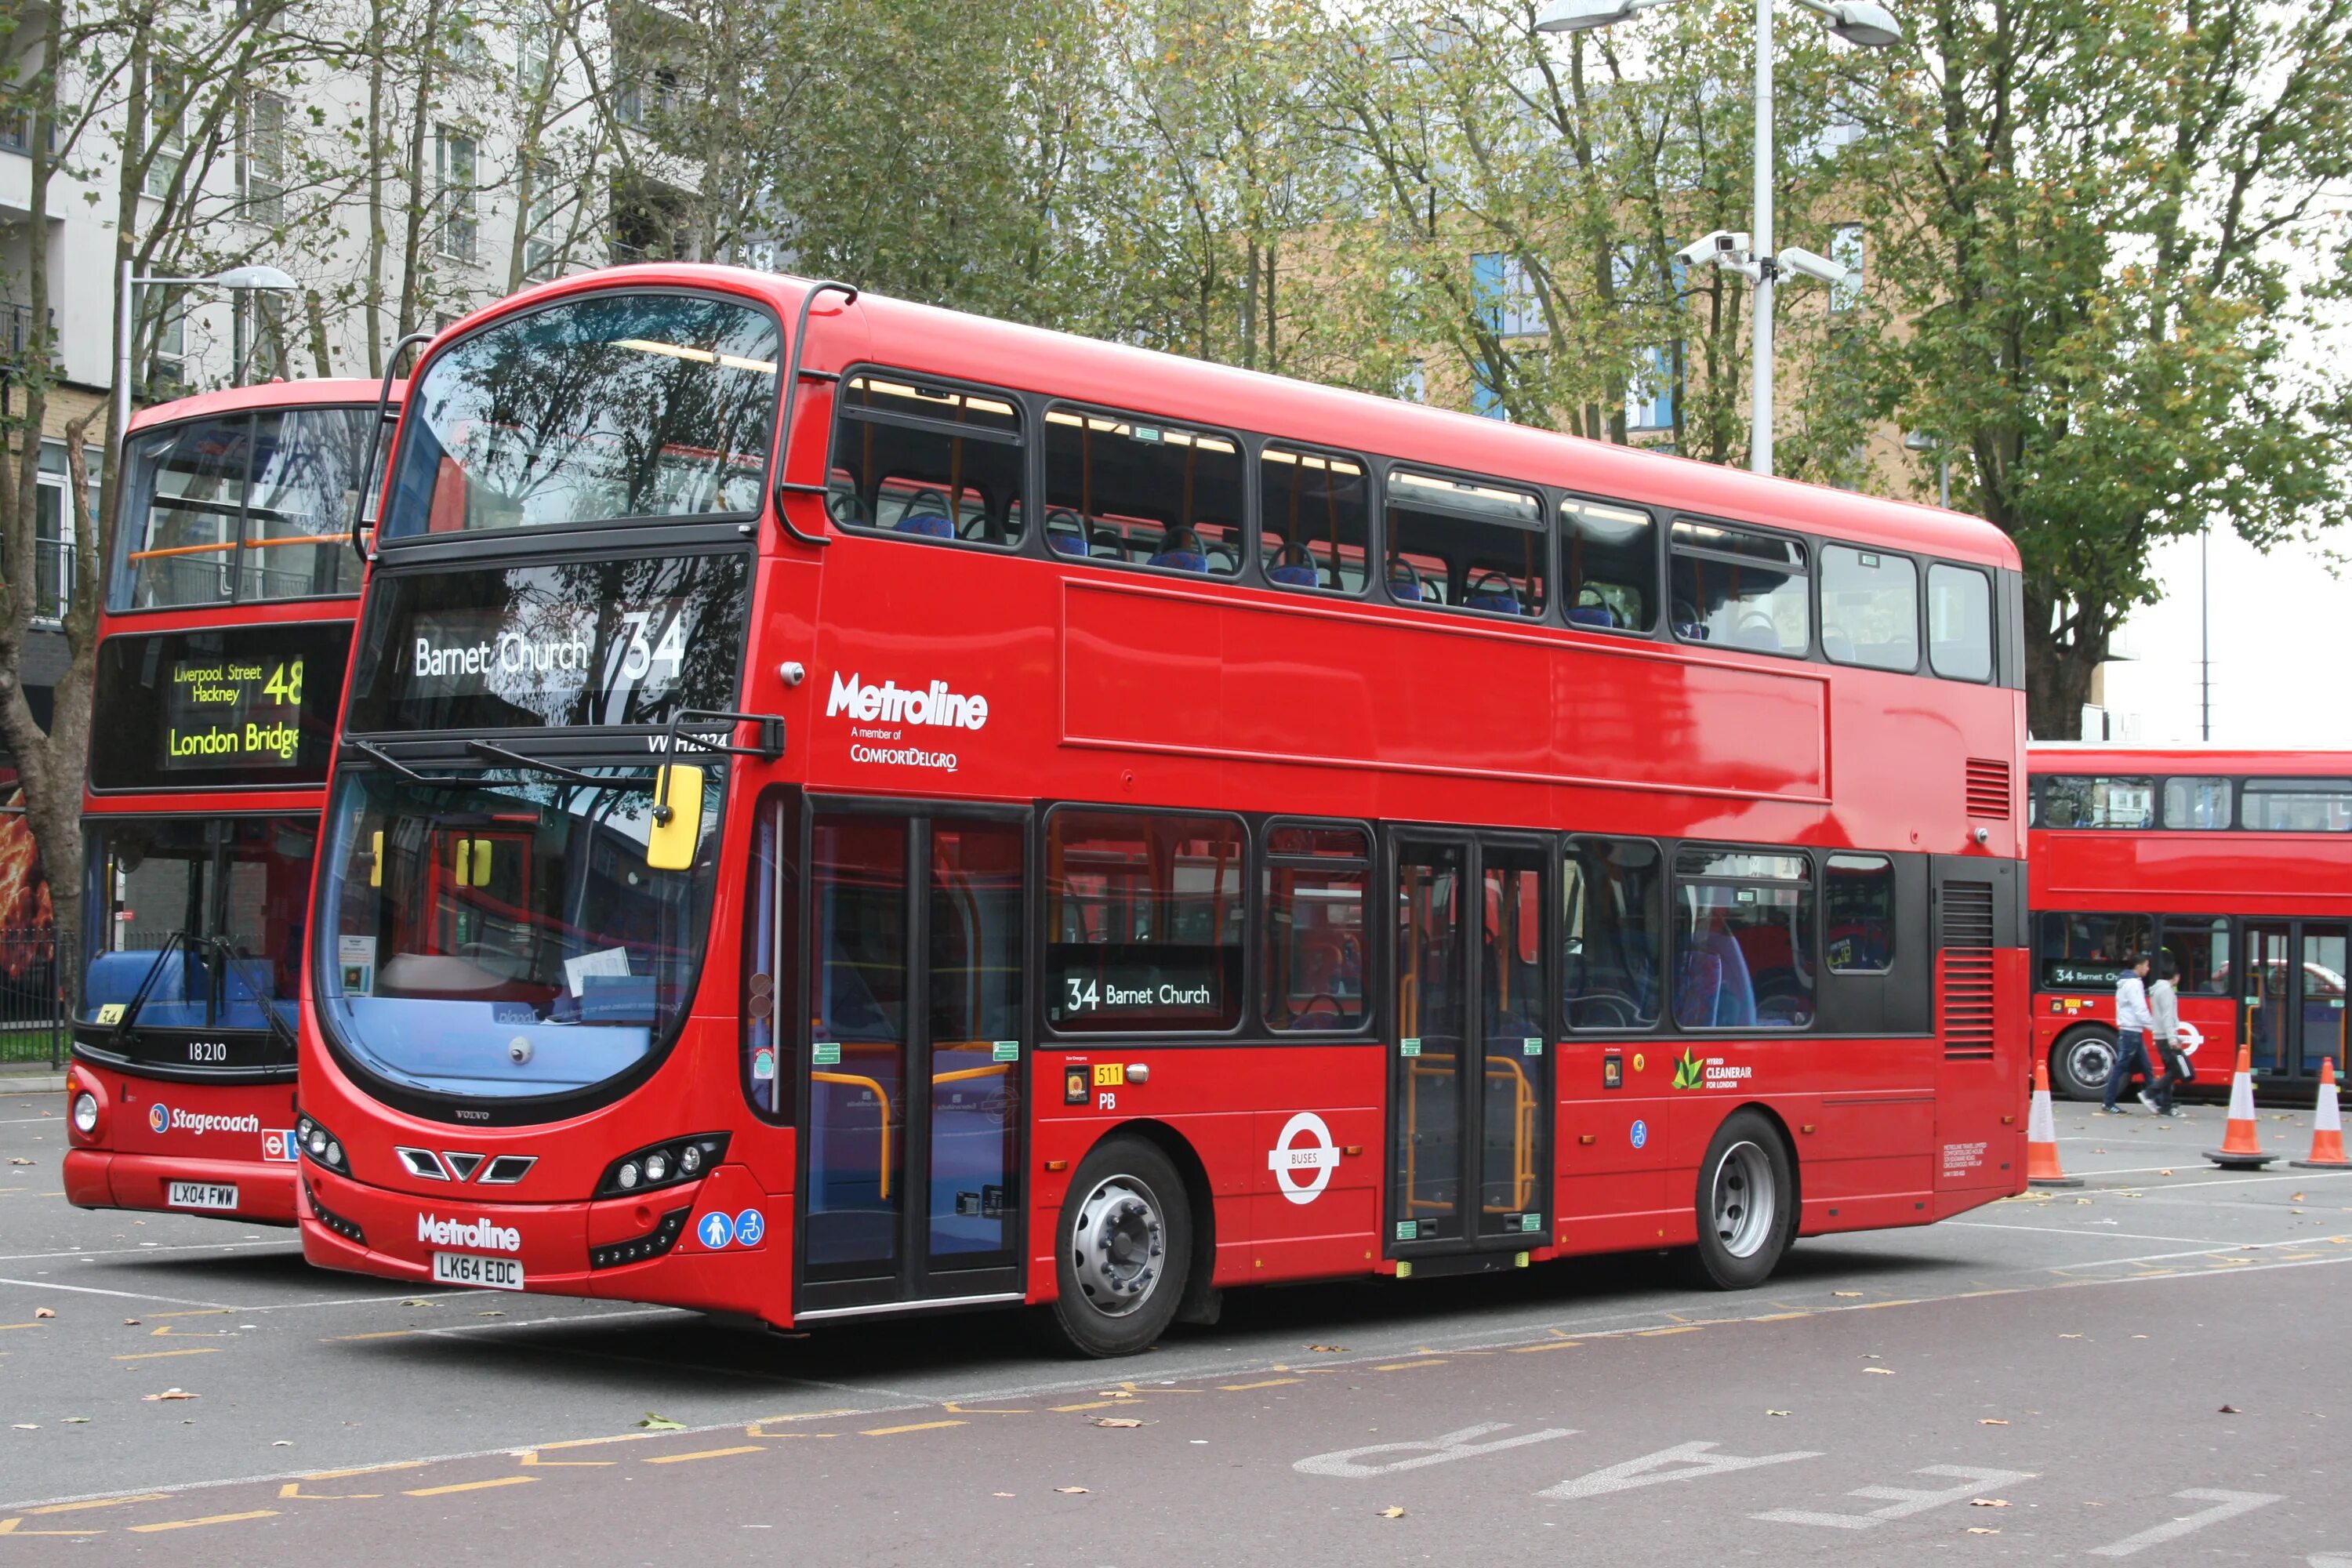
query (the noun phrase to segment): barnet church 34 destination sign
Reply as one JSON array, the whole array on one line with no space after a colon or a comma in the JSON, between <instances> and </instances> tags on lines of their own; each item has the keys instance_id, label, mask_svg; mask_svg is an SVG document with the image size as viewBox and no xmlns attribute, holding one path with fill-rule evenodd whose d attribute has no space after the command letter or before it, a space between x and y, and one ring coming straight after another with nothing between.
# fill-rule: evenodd
<instances>
[{"instance_id":1,"label":"barnet church 34 destination sign","mask_svg":"<svg viewBox=\"0 0 2352 1568\"><path fill-rule=\"evenodd\" d=\"M305 658L230 656L183 658L171 663L165 692L164 768L173 772L197 768L292 768L297 763L301 735Z\"/></svg>"}]
</instances>

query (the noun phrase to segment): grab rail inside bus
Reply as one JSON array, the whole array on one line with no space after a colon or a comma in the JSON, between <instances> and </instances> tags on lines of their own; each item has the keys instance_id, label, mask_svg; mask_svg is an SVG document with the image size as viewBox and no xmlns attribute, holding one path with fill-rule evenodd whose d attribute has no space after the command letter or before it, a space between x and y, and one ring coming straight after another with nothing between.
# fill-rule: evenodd
<instances>
[{"instance_id":1,"label":"grab rail inside bus","mask_svg":"<svg viewBox=\"0 0 2352 1568\"><path fill-rule=\"evenodd\" d=\"M404 336L394 345L387 357L380 388L376 419L371 427L366 464L360 472L350 533L350 544L363 565L373 561L373 556L362 537L365 524L367 501L381 449L383 428L389 413L391 389L402 354L411 347L428 343L435 334L421 330Z\"/></svg>"},{"instance_id":2,"label":"grab rail inside bus","mask_svg":"<svg viewBox=\"0 0 2352 1568\"><path fill-rule=\"evenodd\" d=\"M819 295L829 292L841 293L846 304L855 304L861 290L844 282L825 279L811 285L801 302L793 336L782 411L782 430L778 445L778 478L774 488L777 520L788 534L802 543L821 547L830 544L828 536L805 534L792 522L784 509L784 497L789 494L826 495L826 485L792 481L787 472L798 386L804 374L813 378L837 379L832 373L803 372L803 356L812 306Z\"/></svg>"}]
</instances>

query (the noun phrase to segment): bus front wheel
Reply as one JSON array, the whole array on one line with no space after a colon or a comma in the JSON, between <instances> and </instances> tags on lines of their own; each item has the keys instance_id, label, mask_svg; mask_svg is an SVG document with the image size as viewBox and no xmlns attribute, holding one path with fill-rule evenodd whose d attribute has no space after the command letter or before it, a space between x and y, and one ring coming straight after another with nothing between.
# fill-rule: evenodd
<instances>
[{"instance_id":1,"label":"bus front wheel","mask_svg":"<svg viewBox=\"0 0 2352 1568\"><path fill-rule=\"evenodd\" d=\"M1168 1155L1144 1139L1122 1136L1107 1140L1080 1163L1061 1211L1057 1233L1057 1297L1050 1310L1052 1326L1066 1347L1084 1356L1101 1358L1140 1352L1157 1342L1177 1310L1185 1290L1193 1251L1184 1184Z\"/></svg>"},{"instance_id":2,"label":"bus front wheel","mask_svg":"<svg viewBox=\"0 0 2352 1568\"><path fill-rule=\"evenodd\" d=\"M2060 1097L2074 1101L2101 1100L2117 1051L2115 1033L2101 1025L2074 1030L2061 1040L2052 1053L2051 1070L2052 1087Z\"/></svg>"},{"instance_id":3,"label":"bus front wheel","mask_svg":"<svg viewBox=\"0 0 2352 1568\"><path fill-rule=\"evenodd\" d=\"M1776 1126L1761 1112L1743 1109L1727 1119L1711 1142L1699 1171L1696 1191L1697 1244L1684 1254L1684 1272L1695 1285L1721 1289L1745 1289L1762 1284L1776 1268L1795 1234L1799 1215L1793 1160Z\"/></svg>"}]
</instances>

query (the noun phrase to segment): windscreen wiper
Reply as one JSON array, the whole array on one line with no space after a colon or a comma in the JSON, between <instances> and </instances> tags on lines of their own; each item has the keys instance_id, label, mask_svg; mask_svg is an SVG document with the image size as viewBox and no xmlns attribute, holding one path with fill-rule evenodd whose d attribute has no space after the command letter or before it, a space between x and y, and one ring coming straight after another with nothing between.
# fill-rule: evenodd
<instances>
[{"instance_id":1,"label":"windscreen wiper","mask_svg":"<svg viewBox=\"0 0 2352 1568\"><path fill-rule=\"evenodd\" d=\"M380 764L403 775L414 782L422 783L443 782L430 779L386 752L376 745L363 740L347 738L345 743Z\"/></svg>"},{"instance_id":2,"label":"windscreen wiper","mask_svg":"<svg viewBox=\"0 0 2352 1568\"><path fill-rule=\"evenodd\" d=\"M529 756L479 739L470 739L465 742L467 751L501 761L516 767L542 773L581 784L598 787L608 787L614 782L560 764Z\"/></svg>"},{"instance_id":3,"label":"windscreen wiper","mask_svg":"<svg viewBox=\"0 0 2352 1568\"><path fill-rule=\"evenodd\" d=\"M119 1048L127 1038L163 969L166 961L175 949L199 940L184 930L175 928L168 935L132 995L113 1025L110 1042Z\"/></svg>"}]
</instances>

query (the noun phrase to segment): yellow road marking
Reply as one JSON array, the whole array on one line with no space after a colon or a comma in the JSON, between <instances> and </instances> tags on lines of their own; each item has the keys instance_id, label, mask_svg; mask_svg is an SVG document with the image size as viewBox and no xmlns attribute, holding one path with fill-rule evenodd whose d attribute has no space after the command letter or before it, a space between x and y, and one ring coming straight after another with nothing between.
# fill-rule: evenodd
<instances>
[{"instance_id":1,"label":"yellow road marking","mask_svg":"<svg viewBox=\"0 0 2352 1568\"><path fill-rule=\"evenodd\" d=\"M117 1355L110 1358L119 1362L126 1362L217 1352L225 1347L199 1347L170 1351Z\"/></svg>"},{"instance_id":2,"label":"yellow road marking","mask_svg":"<svg viewBox=\"0 0 2352 1568\"><path fill-rule=\"evenodd\" d=\"M1169 1386L1155 1386L1150 1392L1157 1394L1203 1394L1207 1391ZM1130 1394L1139 1394L1146 1392L1132 1382L1122 1382L1118 1386Z\"/></svg>"},{"instance_id":3,"label":"yellow road marking","mask_svg":"<svg viewBox=\"0 0 2352 1568\"><path fill-rule=\"evenodd\" d=\"M768 1426L828 1419L855 1415L861 1413L854 1410L838 1409L830 1411L798 1415L766 1417L747 1426L745 1429L746 1435L752 1437L790 1436L797 1434L770 1434L761 1429Z\"/></svg>"},{"instance_id":4,"label":"yellow road marking","mask_svg":"<svg viewBox=\"0 0 2352 1568\"><path fill-rule=\"evenodd\" d=\"M131 1532L153 1532L247 1521L278 1516L278 1510L253 1510L243 1512L208 1516L187 1520L150 1523L128 1527Z\"/></svg>"},{"instance_id":5,"label":"yellow road marking","mask_svg":"<svg viewBox=\"0 0 2352 1568\"><path fill-rule=\"evenodd\" d=\"M961 1415L1017 1415L1033 1413L1024 1409L1002 1409L984 1407L977 1408L968 1407L957 1402L944 1402L941 1407L947 1412Z\"/></svg>"},{"instance_id":6,"label":"yellow road marking","mask_svg":"<svg viewBox=\"0 0 2352 1568\"><path fill-rule=\"evenodd\" d=\"M47 1515L163 1500L171 1494L160 1493L147 1493L89 1500L61 1503L32 1508L23 1510L28 1515Z\"/></svg>"},{"instance_id":7,"label":"yellow road marking","mask_svg":"<svg viewBox=\"0 0 2352 1568\"><path fill-rule=\"evenodd\" d=\"M63 1536L83 1538L106 1531L100 1528L58 1530L50 1531L21 1530L22 1519L13 1517L0 1521L0 1535L50 1536Z\"/></svg>"},{"instance_id":8,"label":"yellow road marking","mask_svg":"<svg viewBox=\"0 0 2352 1568\"><path fill-rule=\"evenodd\" d=\"M313 1494L301 1491L299 1481L284 1483L278 1495L282 1500L362 1500L380 1498L383 1494Z\"/></svg>"},{"instance_id":9,"label":"yellow road marking","mask_svg":"<svg viewBox=\"0 0 2352 1568\"><path fill-rule=\"evenodd\" d=\"M426 1460L395 1462L373 1466L336 1469L305 1474L300 1479L306 1480L323 1480L422 1468Z\"/></svg>"},{"instance_id":10,"label":"yellow road marking","mask_svg":"<svg viewBox=\"0 0 2352 1568\"><path fill-rule=\"evenodd\" d=\"M1694 1323L1637 1331L1637 1337L1657 1337L1697 1331L1701 1326Z\"/></svg>"},{"instance_id":11,"label":"yellow road marking","mask_svg":"<svg viewBox=\"0 0 2352 1568\"><path fill-rule=\"evenodd\" d=\"M670 1464L715 1458L766 1451L758 1445L748 1445L684 1454L650 1457L645 1461L649 1464Z\"/></svg>"},{"instance_id":12,"label":"yellow road marking","mask_svg":"<svg viewBox=\"0 0 2352 1568\"><path fill-rule=\"evenodd\" d=\"M150 1313L146 1316L158 1320L184 1318L212 1315L226 1315L236 1309L204 1309L172 1312Z\"/></svg>"},{"instance_id":13,"label":"yellow road marking","mask_svg":"<svg viewBox=\"0 0 2352 1568\"><path fill-rule=\"evenodd\" d=\"M1512 1353L1528 1353L1546 1352L1567 1348L1578 1348L1580 1342L1571 1340L1559 1340L1547 1342L1512 1348Z\"/></svg>"},{"instance_id":14,"label":"yellow road marking","mask_svg":"<svg viewBox=\"0 0 2352 1568\"><path fill-rule=\"evenodd\" d=\"M517 1457L521 1466L540 1468L609 1468L618 1463L617 1461L579 1461L542 1460L536 1450L525 1450Z\"/></svg>"},{"instance_id":15,"label":"yellow road marking","mask_svg":"<svg viewBox=\"0 0 2352 1568\"><path fill-rule=\"evenodd\" d=\"M0 1330L28 1329L39 1326L39 1321L35 1321L0 1324Z\"/></svg>"},{"instance_id":16,"label":"yellow road marking","mask_svg":"<svg viewBox=\"0 0 2352 1568\"><path fill-rule=\"evenodd\" d=\"M1299 1377L1283 1377L1255 1382L1219 1385L1223 1391L1234 1392L1247 1391L1300 1384L1305 1380Z\"/></svg>"},{"instance_id":17,"label":"yellow road marking","mask_svg":"<svg viewBox=\"0 0 2352 1568\"><path fill-rule=\"evenodd\" d=\"M1755 1322L1769 1322L1800 1319L1812 1315L1810 1311L1801 1310L1791 1310L1779 1313L1761 1315L1747 1320Z\"/></svg>"},{"instance_id":18,"label":"yellow road marking","mask_svg":"<svg viewBox=\"0 0 2352 1568\"><path fill-rule=\"evenodd\" d=\"M1870 1310L1916 1304L1920 1304L1916 1299L1896 1299L1885 1300L1864 1302L1855 1310Z\"/></svg>"},{"instance_id":19,"label":"yellow road marking","mask_svg":"<svg viewBox=\"0 0 2352 1568\"><path fill-rule=\"evenodd\" d=\"M430 1497L534 1482L538 1478L509 1476L506 1477L408 1490L404 1495L415 1497Z\"/></svg>"},{"instance_id":20,"label":"yellow road marking","mask_svg":"<svg viewBox=\"0 0 2352 1568\"><path fill-rule=\"evenodd\" d=\"M878 1436L959 1426L969 1424L961 1420L950 1421L940 1421L889 1426L864 1431L861 1435Z\"/></svg>"},{"instance_id":21,"label":"yellow road marking","mask_svg":"<svg viewBox=\"0 0 2352 1568\"><path fill-rule=\"evenodd\" d=\"M1130 1399L1110 1399L1049 1407L1054 1413L1070 1413L1108 1408L1115 1406L1131 1405L1138 1402Z\"/></svg>"},{"instance_id":22,"label":"yellow road marking","mask_svg":"<svg viewBox=\"0 0 2352 1568\"><path fill-rule=\"evenodd\" d=\"M319 1342L347 1342L379 1340L407 1336L417 1331L413 1330L403 1330L373 1331L323 1339Z\"/></svg>"},{"instance_id":23,"label":"yellow road marking","mask_svg":"<svg viewBox=\"0 0 2352 1568\"><path fill-rule=\"evenodd\" d=\"M1444 1358L1430 1358L1377 1365L1372 1370L1384 1373L1444 1364Z\"/></svg>"}]
</instances>

